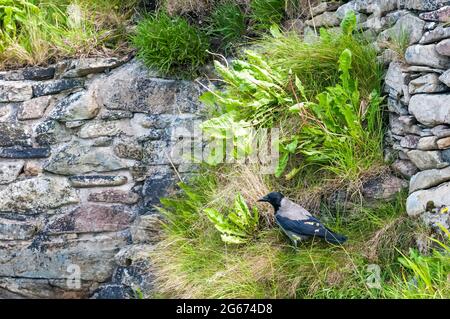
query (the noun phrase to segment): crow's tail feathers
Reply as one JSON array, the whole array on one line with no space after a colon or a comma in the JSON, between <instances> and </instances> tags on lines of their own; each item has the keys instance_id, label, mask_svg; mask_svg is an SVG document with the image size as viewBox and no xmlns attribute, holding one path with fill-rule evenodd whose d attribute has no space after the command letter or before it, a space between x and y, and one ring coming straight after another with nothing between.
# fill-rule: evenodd
<instances>
[{"instance_id":1,"label":"crow's tail feathers","mask_svg":"<svg viewBox=\"0 0 450 319\"><path fill-rule=\"evenodd\" d=\"M330 231L326 231L324 239L328 242L334 244L338 244L340 245L344 243L347 239L347 237L343 235L338 234Z\"/></svg>"}]
</instances>

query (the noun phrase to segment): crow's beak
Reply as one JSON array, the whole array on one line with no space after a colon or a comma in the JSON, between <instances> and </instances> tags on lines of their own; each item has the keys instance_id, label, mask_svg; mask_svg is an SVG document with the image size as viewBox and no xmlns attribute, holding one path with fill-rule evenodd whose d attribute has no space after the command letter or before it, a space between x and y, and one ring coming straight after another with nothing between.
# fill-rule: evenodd
<instances>
[{"instance_id":1,"label":"crow's beak","mask_svg":"<svg viewBox=\"0 0 450 319\"><path fill-rule=\"evenodd\" d=\"M259 202L269 202L269 198L266 196L263 197L257 200Z\"/></svg>"}]
</instances>

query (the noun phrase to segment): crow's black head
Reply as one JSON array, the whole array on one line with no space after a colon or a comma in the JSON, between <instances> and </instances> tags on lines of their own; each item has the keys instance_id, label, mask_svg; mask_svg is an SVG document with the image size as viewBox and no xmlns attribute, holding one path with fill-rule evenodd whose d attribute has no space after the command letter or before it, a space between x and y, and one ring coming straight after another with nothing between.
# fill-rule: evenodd
<instances>
[{"instance_id":1,"label":"crow's black head","mask_svg":"<svg viewBox=\"0 0 450 319\"><path fill-rule=\"evenodd\" d=\"M267 202L271 204L274 208L276 212L277 211L281 205L281 202L284 197L284 195L279 192L272 192L270 193L258 200L258 201L263 202Z\"/></svg>"}]
</instances>

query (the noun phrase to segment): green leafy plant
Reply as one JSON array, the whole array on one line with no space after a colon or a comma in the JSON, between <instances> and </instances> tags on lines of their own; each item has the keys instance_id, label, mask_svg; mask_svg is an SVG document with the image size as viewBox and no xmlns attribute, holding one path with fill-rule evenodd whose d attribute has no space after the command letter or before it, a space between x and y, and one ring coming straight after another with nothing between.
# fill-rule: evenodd
<instances>
[{"instance_id":1,"label":"green leafy plant","mask_svg":"<svg viewBox=\"0 0 450 319\"><path fill-rule=\"evenodd\" d=\"M209 32L212 36L220 39L222 48L227 52L243 38L247 28L245 14L239 5L230 1L218 5L211 14L209 18Z\"/></svg>"},{"instance_id":2,"label":"green leafy plant","mask_svg":"<svg viewBox=\"0 0 450 319\"><path fill-rule=\"evenodd\" d=\"M373 149L381 152L381 140L382 136L381 125L381 113L380 104L382 100L375 90L367 103L362 103L358 87L358 82L351 77L350 72L352 61L352 53L348 48L342 52L339 61L340 83L319 94L316 98L317 102L308 101L291 107L291 111L304 118L307 111L313 115L301 128L297 134L288 139L298 142L297 153L302 154L304 165L312 164L324 166L328 169L344 176L354 173L351 169L356 169L363 159L373 153ZM300 91L305 91L297 78L296 84ZM365 158L369 163L376 159L372 158Z\"/></svg>"},{"instance_id":3,"label":"green leafy plant","mask_svg":"<svg viewBox=\"0 0 450 319\"><path fill-rule=\"evenodd\" d=\"M192 77L198 74L199 68L204 65L208 58L209 40L205 33L189 24L187 20L181 17L171 17L164 13L159 13L148 17L139 22L136 33L132 39L134 44L138 50L137 56L149 67L156 69L164 75L180 76L185 77Z\"/></svg>"},{"instance_id":4,"label":"green leafy plant","mask_svg":"<svg viewBox=\"0 0 450 319\"><path fill-rule=\"evenodd\" d=\"M217 230L221 233L221 238L223 242L231 244L241 244L249 241L254 236L259 224L259 214L257 209L255 206L251 212L240 193L235 198L233 210L226 215L225 215L216 209L210 208L205 209L204 211Z\"/></svg>"},{"instance_id":5,"label":"green leafy plant","mask_svg":"<svg viewBox=\"0 0 450 319\"><path fill-rule=\"evenodd\" d=\"M25 23L28 13L37 14L39 13L39 8L32 3L28 1L24 0L1 0L0 3L0 40L3 48L5 46L5 42L10 41L16 38L19 28L20 30L21 25Z\"/></svg>"},{"instance_id":6,"label":"green leafy plant","mask_svg":"<svg viewBox=\"0 0 450 319\"><path fill-rule=\"evenodd\" d=\"M285 0L251 0L250 4L251 14L252 19L254 22L254 26L255 30L262 31L267 31L274 24L279 25L285 13Z\"/></svg>"}]
</instances>

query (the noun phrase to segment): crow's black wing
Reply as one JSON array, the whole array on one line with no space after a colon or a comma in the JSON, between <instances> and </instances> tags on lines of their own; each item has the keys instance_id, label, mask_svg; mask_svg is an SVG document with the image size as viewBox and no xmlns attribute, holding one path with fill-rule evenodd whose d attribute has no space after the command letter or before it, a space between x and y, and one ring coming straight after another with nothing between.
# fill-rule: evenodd
<instances>
[{"instance_id":1,"label":"crow's black wing","mask_svg":"<svg viewBox=\"0 0 450 319\"><path fill-rule=\"evenodd\" d=\"M277 215L276 219L279 225L284 229L295 233L300 235L309 236L315 236L324 238L328 242L341 244L346 241L346 237L335 233L328 229L318 220L312 217L307 219L301 220L294 220L284 217Z\"/></svg>"}]
</instances>

